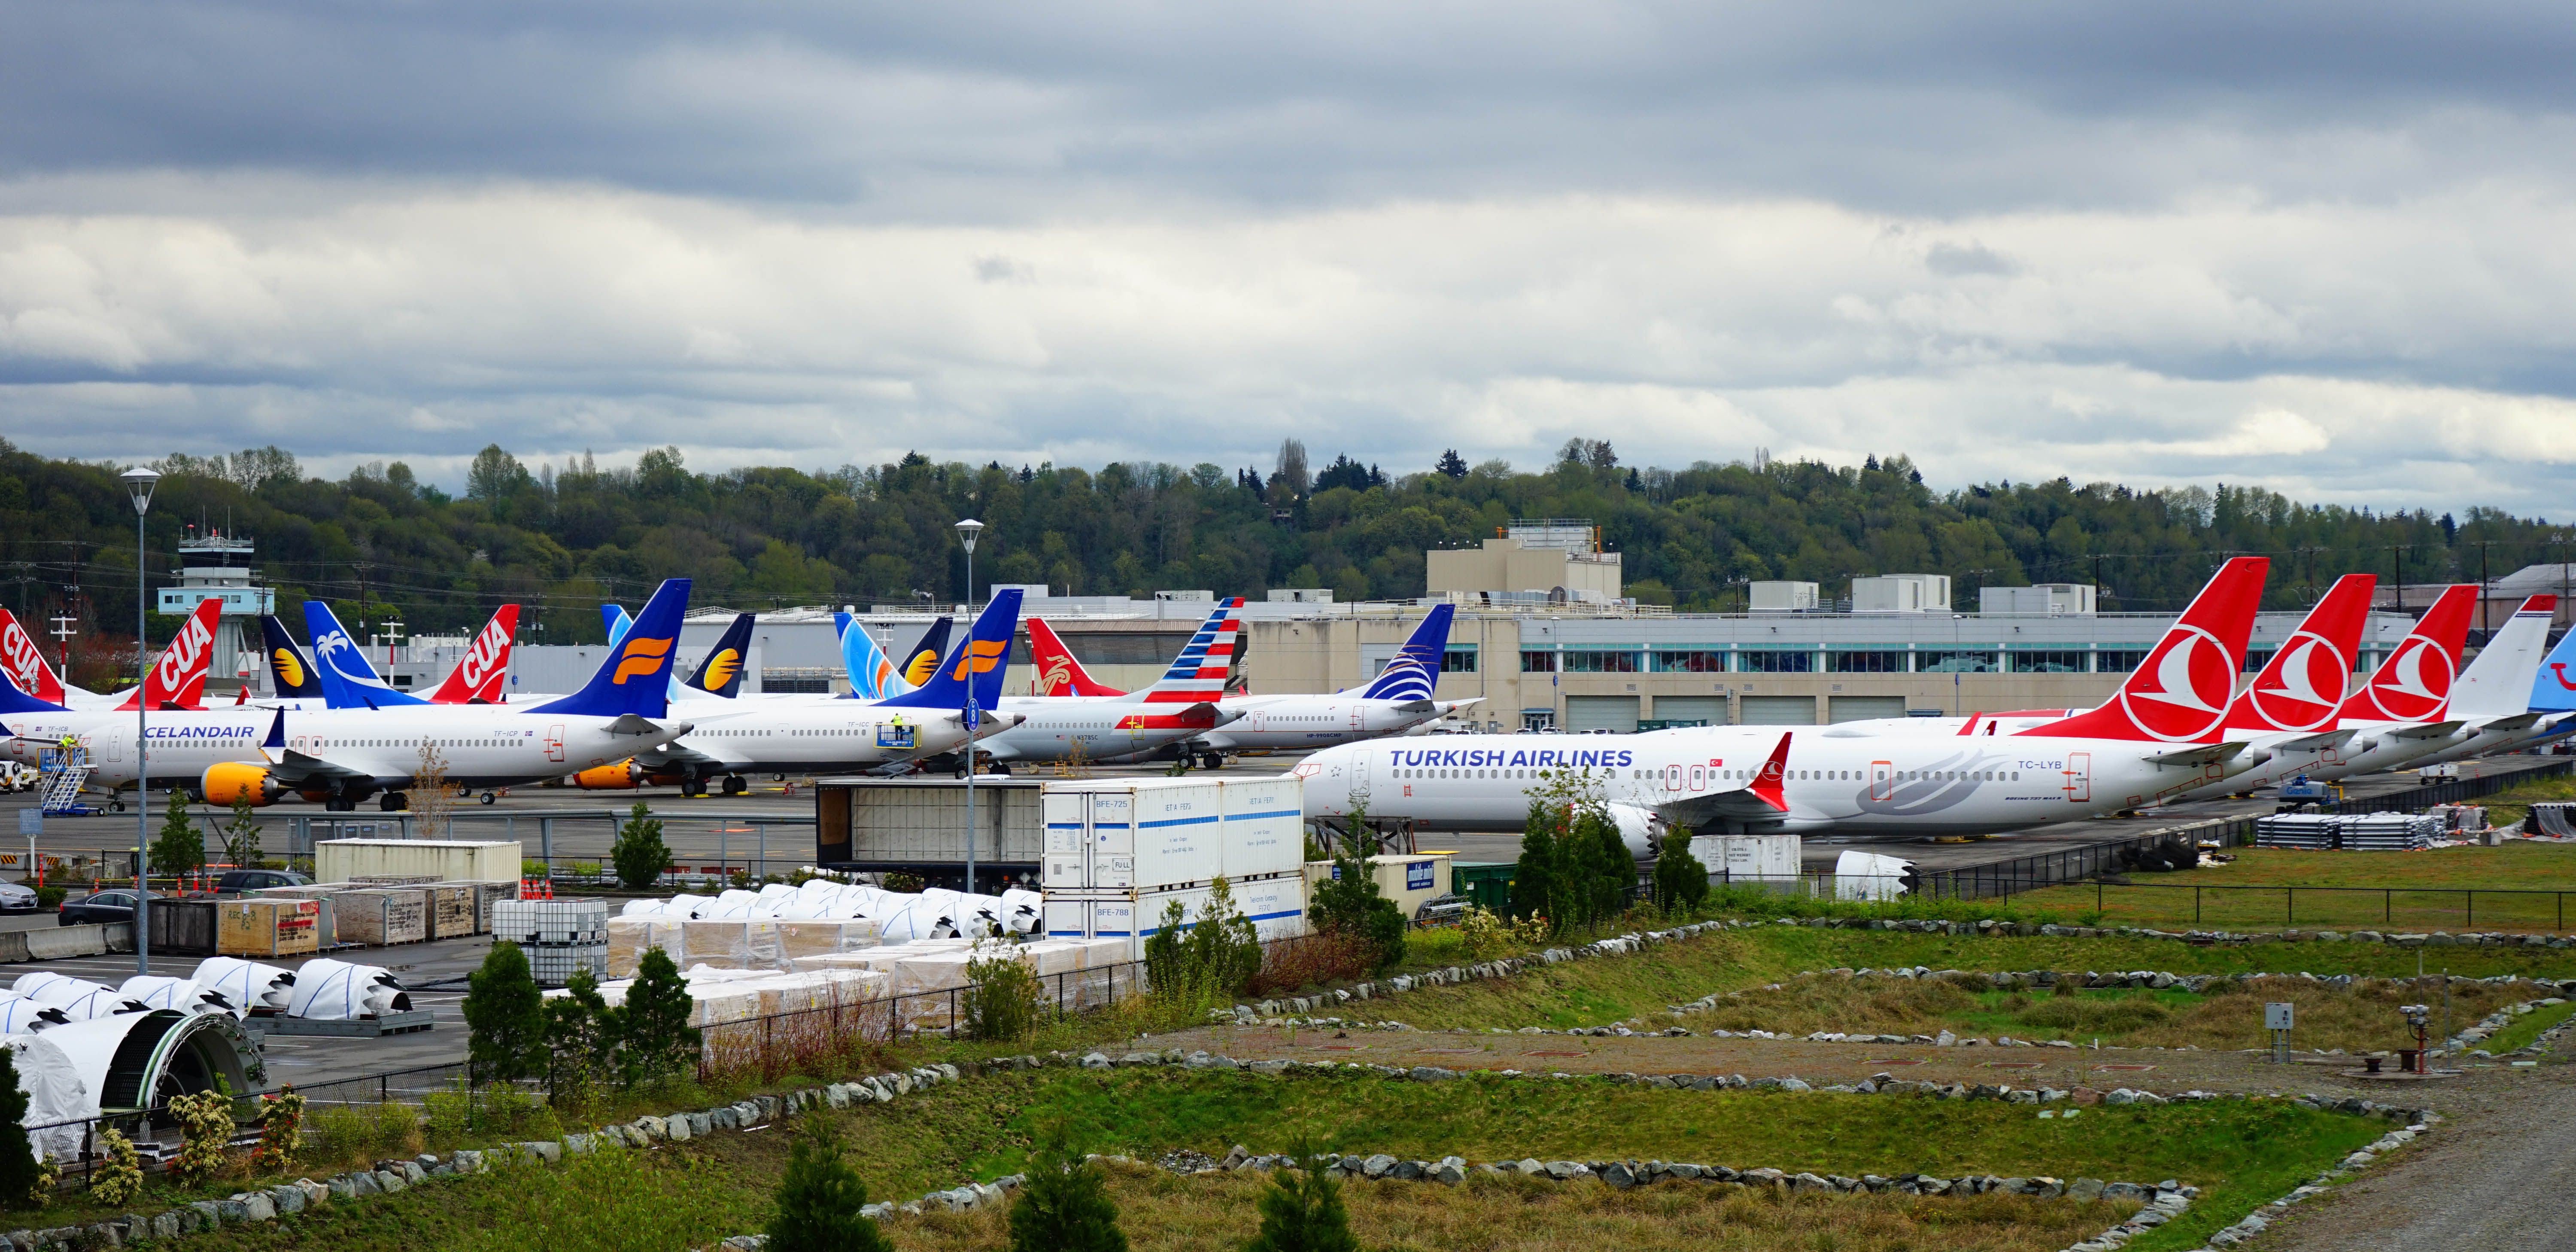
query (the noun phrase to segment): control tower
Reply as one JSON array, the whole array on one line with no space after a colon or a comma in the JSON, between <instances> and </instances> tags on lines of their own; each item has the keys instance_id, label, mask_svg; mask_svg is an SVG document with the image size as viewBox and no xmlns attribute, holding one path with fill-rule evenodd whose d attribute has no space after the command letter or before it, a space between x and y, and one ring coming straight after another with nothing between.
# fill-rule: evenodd
<instances>
[{"instance_id":1,"label":"control tower","mask_svg":"<svg viewBox=\"0 0 2576 1252\"><path fill-rule=\"evenodd\" d=\"M201 532L193 526L179 544L182 566L180 584L159 590L157 612L169 616L185 616L207 597L223 600L206 689L210 704L218 692L228 697L248 685L256 692L266 688L266 668L258 663L261 650L258 617L274 612L274 589L253 585L254 573L247 565L256 547L251 540L209 529Z\"/></svg>"}]
</instances>

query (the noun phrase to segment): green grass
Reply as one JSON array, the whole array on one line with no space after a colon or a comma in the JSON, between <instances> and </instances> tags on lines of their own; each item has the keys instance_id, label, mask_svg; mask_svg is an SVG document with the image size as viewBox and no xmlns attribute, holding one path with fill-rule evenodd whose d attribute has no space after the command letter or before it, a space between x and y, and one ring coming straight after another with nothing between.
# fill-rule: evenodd
<instances>
[{"instance_id":1,"label":"green grass","mask_svg":"<svg viewBox=\"0 0 2576 1252\"><path fill-rule=\"evenodd\" d=\"M2527 817L2530 804L2537 801L2576 801L2576 777L2563 777L2537 781L2500 792L2481 801L2488 809L2489 822L2502 827Z\"/></svg>"},{"instance_id":2,"label":"green grass","mask_svg":"<svg viewBox=\"0 0 2576 1252\"><path fill-rule=\"evenodd\" d=\"M2576 1000L2557 1005L2541 1007L2517 1019L2497 1034L2477 1046L2499 1055L2530 1045L2540 1034L2576 1013Z\"/></svg>"},{"instance_id":3,"label":"green grass","mask_svg":"<svg viewBox=\"0 0 2576 1252\"><path fill-rule=\"evenodd\" d=\"M2327 928L2389 931L2470 930L2555 931L2576 923L2576 909L2563 910L2553 891L2576 892L2576 844L2512 843L2496 847L2462 846L2415 852L2351 852L2250 848L2237 850L2234 862L2217 867L2132 876L2130 886L2085 884L2039 890L2013 897L2025 908L2100 914L2104 924L2236 929ZM2463 893L2471 888L2482 893L2473 901ZM2286 887L2303 889L2293 899Z\"/></svg>"},{"instance_id":4,"label":"green grass","mask_svg":"<svg viewBox=\"0 0 2576 1252\"><path fill-rule=\"evenodd\" d=\"M1303 1134L1332 1149L1417 1157L1581 1159L1654 1158L1835 1173L2040 1174L2152 1183L2172 1176L2205 1188L2189 1219L2132 1246L2145 1250L2186 1247L2382 1133L2382 1123L2267 1100L2085 1110L2080 1118L2039 1120L2027 1106L1896 1097L1671 1091L1593 1081L1468 1077L1435 1085L1356 1076L1277 1078L1227 1072L1054 1071L991 1076L841 1116L852 1161L876 1198L902 1198L1023 1168L1032 1136L1050 1120L1065 1119L1098 1151L1144 1156L1183 1147L1221 1156L1235 1142L1258 1152L1286 1151ZM455 1180L266 1227L233 1228L190 1242L211 1249L352 1247L383 1249L542 1247L587 1252L680 1248L759 1228L791 1133L784 1126L567 1166Z\"/></svg>"}]
</instances>

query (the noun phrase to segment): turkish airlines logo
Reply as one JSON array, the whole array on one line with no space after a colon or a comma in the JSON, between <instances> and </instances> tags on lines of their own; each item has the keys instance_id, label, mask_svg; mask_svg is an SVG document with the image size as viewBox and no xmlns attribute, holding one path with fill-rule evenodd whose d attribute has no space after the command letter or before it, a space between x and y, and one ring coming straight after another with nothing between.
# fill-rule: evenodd
<instances>
[{"instance_id":1,"label":"turkish airlines logo","mask_svg":"<svg viewBox=\"0 0 2576 1252\"><path fill-rule=\"evenodd\" d=\"M1002 641L972 641L961 656L959 665L953 668L949 675L951 679L964 680L969 672L979 674L991 671L999 665L1007 645Z\"/></svg>"},{"instance_id":2,"label":"turkish airlines logo","mask_svg":"<svg viewBox=\"0 0 2576 1252\"><path fill-rule=\"evenodd\" d=\"M192 613L163 654L154 675L163 693L175 693L208 662L213 633L201 613Z\"/></svg>"},{"instance_id":3,"label":"turkish airlines logo","mask_svg":"<svg viewBox=\"0 0 2576 1252\"><path fill-rule=\"evenodd\" d=\"M282 647L275 650L272 655L273 669L282 686L289 688L300 688L305 684L306 676L301 663L291 649Z\"/></svg>"},{"instance_id":4,"label":"turkish airlines logo","mask_svg":"<svg viewBox=\"0 0 2576 1252\"><path fill-rule=\"evenodd\" d=\"M2121 689L2120 702L2134 726L2149 737L2170 743L2200 740L2223 724L2234 690L2234 667L2227 648L2204 628L2179 624L2141 667L2137 678Z\"/></svg>"},{"instance_id":5,"label":"turkish airlines logo","mask_svg":"<svg viewBox=\"0 0 2576 1252\"><path fill-rule=\"evenodd\" d=\"M2373 697L2380 710L2396 721L2425 721L2437 717L2446 705L2455 675L2451 658L2431 641L2418 636L2410 636L2370 684Z\"/></svg>"},{"instance_id":6,"label":"turkish airlines logo","mask_svg":"<svg viewBox=\"0 0 2576 1252\"><path fill-rule=\"evenodd\" d=\"M675 643L673 638L649 639L630 638L622 645L621 660L611 679L613 685L624 685L630 677L656 673L662 668Z\"/></svg>"},{"instance_id":7,"label":"turkish airlines logo","mask_svg":"<svg viewBox=\"0 0 2576 1252\"><path fill-rule=\"evenodd\" d=\"M2321 728L2334 717L2343 699L2350 669L2349 660L2327 640L2304 629L2291 637L2288 645L2249 694L2254 707L2274 728L2303 731Z\"/></svg>"}]
</instances>

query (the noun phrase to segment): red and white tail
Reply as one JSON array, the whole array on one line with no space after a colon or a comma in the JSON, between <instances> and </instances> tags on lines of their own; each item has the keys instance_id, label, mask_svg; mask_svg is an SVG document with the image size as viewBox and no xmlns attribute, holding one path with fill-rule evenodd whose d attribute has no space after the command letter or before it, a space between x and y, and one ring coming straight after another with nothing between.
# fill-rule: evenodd
<instances>
[{"instance_id":1,"label":"red and white tail","mask_svg":"<svg viewBox=\"0 0 2576 1252\"><path fill-rule=\"evenodd\" d=\"M453 668L430 698L433 704L496 704L504 701L509 662L520 605L503 604L467 649L465 657Z\"/></svg>"},{"instance_id":2,"label":"red and white tail","mask_svg":"<svg viewBox=\"0 0 2576 1252\"><path fill-rule=\"evenodd\" d=\"M2240 695L2227 723L2231 726L2294 732L2316 731L2332 725L2347 696L2375 584L2372 574L2352 574L2339 578L2302 621L2253 682Z\"/></svg>"},{"instance_id":3,"label":"red and white tail","mask_svg":"<svg viewBox=\"0 0 2576 1252\"><path fill-rule=\"evenodd\" d=\"M66 692L62 682L43 656L39 645L6 608L0 608L0 666L19 690L37 699L59 705L64 704Z\"/></svg>"},{"instance_id":4,"label":"red and white tail","mask_svg":"<svg viewBox=\"0 0 2576 1252\"><path fill-rule=\"evenodd\" d=\"M1041 696L1116 696L1128 693L1094 680L1052 628L1039 617L1026 618L1033 667L1032 693Z\"/></svg>"},{"instance_id":5,"label":"red and white tail","mask_svg":"<svg viewBox=\"0 0 2576 1252\"><path fill-rule=\"evenodd\" d=\"M118 708L131 710L137 707L137 697L150 701L147 707L155 711L167 708L198 709L210 668L222 600L210 598L199 601L147 674L143 688L126 699Z\"/></svg>"},{"instance_id":6,"label":"red and white tail","mask_svg":"<svg viewBox=\"0 0 2576 1252\"><path fill-rule=\"evenodd\" d=\"M1223 699L1237 650L1236 643L1240 633L1240 610L1245 601L1240 597L1221 601L1160 679L1140 692L1129 695L1127 699L1159 704L1215 703Z\"/></svg>"},{"instance_id":7,"label":"red and white tail","mask_svg":"<svg viewBox=\"0 0 2576 1252\"><path fill-rule=\"evenodd\" d=\"M2067 719L2022 732L2027 735L2180 743L2215 743L2223 736L2268 570L2267 558L2239 557L2227 561L2107 703Z\"/></svg>"},{"instance_id":8,"label":"red and white tail","mask_svg":"<svg viewBox=\"0 0 2576 1252\"><path fill-rule=\"evenodd\" d=\"M2343 705L2340 717L2357 720L2415 723L2440 721L2447 711L2478 589L2475 585L2448 586L2397 649Z\"/></svg>"}]
</instances>

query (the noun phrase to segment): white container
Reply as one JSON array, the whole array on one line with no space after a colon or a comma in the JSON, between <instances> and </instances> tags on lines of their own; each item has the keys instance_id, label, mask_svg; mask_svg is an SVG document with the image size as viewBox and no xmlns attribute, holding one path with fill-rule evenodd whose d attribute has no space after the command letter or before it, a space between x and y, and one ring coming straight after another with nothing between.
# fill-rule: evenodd
<instances>
[{"instance_id":1,"label":"white container","mask_svg":"<svg viewBox=\"0 0 2576 1252\"><path fill-rule=\"evenodd\" d=\"M1732 884L1797 883L1801 874L1801 837L1793 834L1769 835L1696 835L1690 838L1689 851L1708 871L1712 881Z\"/></svg>"},{"instance_id":2,"label":"white container","mask_svg":"<svg viewBox=\"0 0 2576 1252\"><path fill-rule=\"evenodd\" d=\"M327 883L347 882L362 877L427 877L437 881L517 881L521 868L521 845L517 842L485 842L414 840L343 839L320 841L315 846L315 879Z\"/></svg>"},{"instance_id":3,"label":"white container","mask_svg":"<svg viewBox=\"0 0 2576 1252\"><path fill-rule=\"evenodd\" d=\"M1077 888L1147 889L1205 882L1225 872L1223 783L1178 779L1105 779L1046 783L1041 801L1046 833L1040 884L1050 889Z\"/></svg>"},{"instance_id":4,"label":"white container","mask_svg":"<svg viewBox=\"0 0 2576 1252\"><path fill-rule=\"evenodd\" d=\"M1303 778L1281 777L1220 782L1221 842L1220 871L1232 881L1299 872L1304 858Z\"/></svg>"},{"instance_id":5,"label":"white container","mask_svg":"<svg viewBox=\"0 0 2576 1252\"><path fill-rule=\"evenodd\" d=\"M1163 927L1170 905L1177 900L1182 906L1182 926L1194 927L1203 919L1212 890L1201 886L1147 890L1098 889L1049 893L1045 904L1048 940L1099 940L1084 968L1094 968L1110 959L1101 953L1114 951L1117 962L1141 959L1143 942ZM1304 934L1307 885L1303 874L1287 873L1228 884L1236 910L1253 922L1257 936L1264 941Z\"/></svg>"}]
</instances>

